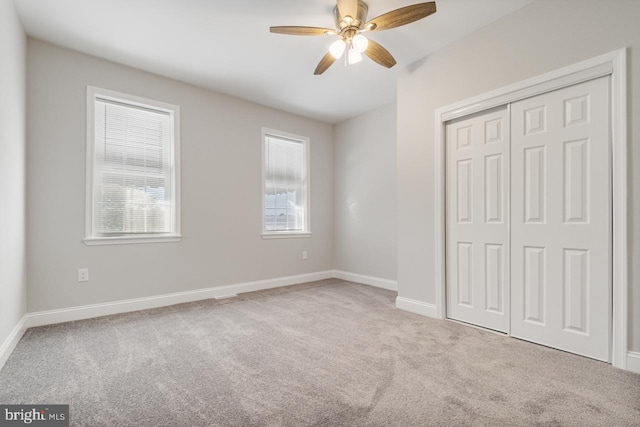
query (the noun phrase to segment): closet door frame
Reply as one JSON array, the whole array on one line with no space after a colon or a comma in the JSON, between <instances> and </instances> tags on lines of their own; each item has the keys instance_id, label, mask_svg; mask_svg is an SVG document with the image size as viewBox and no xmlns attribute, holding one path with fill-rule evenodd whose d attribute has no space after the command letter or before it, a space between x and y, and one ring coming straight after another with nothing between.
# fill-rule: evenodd
<instances>
[{"instance_id":1,"label":"closet door frame","mask_svg":"<svg viewBox=\"0 0 640 427\"><path fill-rule=\"evenodd\" d=\"M604 76L611 76L611 122L612 140L613 248L612 258L613 278L613 307L611 357L613 366L623 369L627 368L628 293L627 208L627 145L627 83L626 68L627 56L626 47L579 63L575 64L456 103L435 110L435 190L436 194L435 207L435 253L436 257L435 268L435 318L446 319L446 223L446 140L445 123L450 120L545 93Z\"/></svg>"}]
</instances>

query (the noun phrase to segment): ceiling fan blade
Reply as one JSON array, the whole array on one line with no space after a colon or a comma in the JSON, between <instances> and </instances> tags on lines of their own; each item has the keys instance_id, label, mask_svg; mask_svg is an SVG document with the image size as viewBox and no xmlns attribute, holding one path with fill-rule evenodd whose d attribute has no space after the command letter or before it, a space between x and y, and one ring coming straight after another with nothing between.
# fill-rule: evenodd
<instances>
[{"instance_id":1,"label":"ceiling fan blade","mask_svg":"<svg viewBox=\"0 0 640 427\"><path fill-rule=\"evenodd\" d=\"M358 0L337 0L337 4L339 21L342 21L346 16L350 16L354 19L358 18L357 17L358 9Z\"/></svg>"},{"instance_id":2,"label":"ceiling fan blade","mask_svg":"<svg viewBox=\"0 0 640 427\"><path fill-rule=\"evenodd\" d=\"M365 24L364 29L368 31L378 31L390 29L408 24L424 18L436 12L436 3L432 1L433 2L420 3L397 9L372 19Z\"/></svg>"},{"instance_id":3,"label":"ceiling fan blade","mask_svg":"<svg viewBox=\"0 0 640 427\"><path fill-rule=\"evenodd\" d=\"M323 57L316 68L314 72L314 75L320 75L326 71L336 60L336 58L329 52Z\"/></svg>"},{"instance_id":4,"label":"ceiling fan blade","mask_svg":"<svg viewBox=\"0 0 640 427\"><path fill-rule=\"evenodd\" d=\"M364 52L364 54L377 63L387 68L390 68L396 65L396 61L389 51L381 45L373 40L369 39L367 48Z\"/></svg>"},{"instance_id":5,"label":"ceiling fan blade","mask_svg":"<svg viewBox=\"0 0 640 427\"><path fill-rule=\"evenodd\" d=\"M290 35L313 36L322 36L328 34L336 34L336 31L333 29L316 27L294 26L271 26L270 29L271 33L285 34Z\"/></svg>"}]
</instances>

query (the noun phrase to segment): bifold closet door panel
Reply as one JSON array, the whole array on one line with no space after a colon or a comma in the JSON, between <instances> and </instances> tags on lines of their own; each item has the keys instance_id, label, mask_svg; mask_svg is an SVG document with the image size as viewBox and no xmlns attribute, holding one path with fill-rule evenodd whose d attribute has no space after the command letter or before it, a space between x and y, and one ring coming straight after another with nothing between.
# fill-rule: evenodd
<instances>
[{"instance_id":1,"label":"bifold closet door panel","mask_svg":"<svg viewBox=\"0 0 640 427\"><path fill-rule=\"evenodd\" d=\"M512 133L511 139L511 336L609 362L612 289L611 248L611 181L609 76L596 79L511 104Z\"/></svg>"},{"instance_id":2,"label":"bifold closet door panel","mask_svg":"<svg viewBox=\"0 0 640 427\"><path fill-rule=\"evenodd\" d=\"M447 293L447 317L507 333L509 322L509 215L508 206L509 184L509 109L505 106L446 123L447 187L446 249Z\"/></svg>"}]
</instances>

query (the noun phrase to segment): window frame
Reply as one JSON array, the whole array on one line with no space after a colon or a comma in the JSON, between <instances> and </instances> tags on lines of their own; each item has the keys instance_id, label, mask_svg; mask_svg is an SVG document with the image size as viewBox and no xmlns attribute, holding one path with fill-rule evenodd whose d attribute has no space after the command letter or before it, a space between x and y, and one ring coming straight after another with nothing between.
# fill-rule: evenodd
<instances>
[{"instance_id":1,"label":"window frame","mask_svg":"<svg viewBox=\"0 0 640 427\"><path fill-rule=\"evenodd\" d=\"M261 168L262 181L261 192L261 215L262 231L261 235L263 239L303 238L312 236L311 227L311 185L310 162L310 138L278 130L263 127L261 134L261 159L262 163ZM280 231L276 230L270 231L266 230L265 217L265 204L266 184L267 180L266 175L266 137L272 137L290 140L295 142L299 142L303 145L304 159L303 163L306 188L305 205L305 220L303 226L303 231Z\"/></svg>"},{"instance_id":2,"label":"window frame","mask_svg":"<svg viewBox=\"0 0 640 427\"><path fill-rule=\"evenodd\" d=\"M85 237L83 241L87 246L98 245L129 244L170 242L177 242L181 240L181 217L180 210L181 206L180 191L180 107L175 105L128 94L87 85L86 102L86 172L85 221ZM172 140L170 144L172 149L170 154L173 158L172 190L174 205L174 219L169 233L146 234L119 236L99 236L94 233L94 214L95 198L94 177L96 159L95 158L95 102L97 98L103 99L129 105L168 113L172 118Z\"/></svg>"}]
</instances>

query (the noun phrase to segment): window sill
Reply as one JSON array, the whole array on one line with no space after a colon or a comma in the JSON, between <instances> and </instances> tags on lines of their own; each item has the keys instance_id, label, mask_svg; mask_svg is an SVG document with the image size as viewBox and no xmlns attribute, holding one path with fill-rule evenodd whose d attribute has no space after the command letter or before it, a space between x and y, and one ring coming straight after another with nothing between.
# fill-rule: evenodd
<instances>
[{"instance_id":1,"label":"window sill","mask_svg":"<svg viewBox=\"0 0 640 427\"><path fill-rule=\"evenodd\" d=\"M122 237L92 237L83 239L86 246L108 245L135 244L154 243L162 243L177 242L181 241L182 237L181 235L163 235L161 236L146 236L134 237L130 236Z\"/></svg>"},{"instance_id":2,"label":"window sill","mask_svg":"<svg viewBox=\"0 0 640 427\"><path fill-rule=\"evenodd\" d=\"M276 239L297 238L307 238L311 237L312 233L310 232L274 232L270 233L262 233L262 239Z\"/></svg>"}]
</instances>

